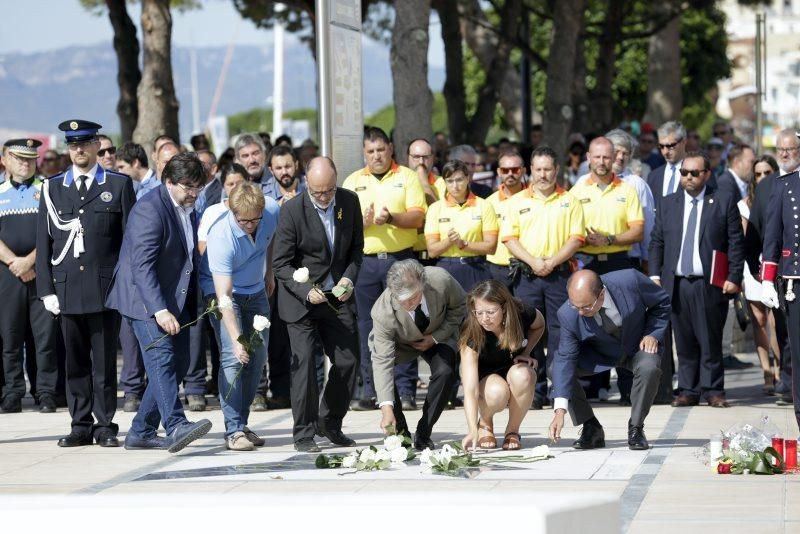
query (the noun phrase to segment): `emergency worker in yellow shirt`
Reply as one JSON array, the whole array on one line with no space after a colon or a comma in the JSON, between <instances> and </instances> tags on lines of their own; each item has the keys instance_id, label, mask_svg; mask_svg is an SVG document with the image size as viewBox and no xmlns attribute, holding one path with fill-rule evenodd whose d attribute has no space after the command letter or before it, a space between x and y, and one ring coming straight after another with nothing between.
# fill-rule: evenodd
<instances>
[{"instance_id":1,"label":"emergency worker in yellow shirt","mask_svg":"<svg viewBox=\"0 0 800 534\"><path fill-rule=\"evenodd\" d=\"M504 152L499 156L497 173L500 180L499 188L486 199L493 207L501 228L506 217L507 207L511 204L510 199L525 188L525 167L523 157L514 149ZM511 255L504 243L499 239L495 253L487 256L488 267L492 278L504 283L513 293L513 281L509 274L509 263Z\"/></svg>"}]
</instances>

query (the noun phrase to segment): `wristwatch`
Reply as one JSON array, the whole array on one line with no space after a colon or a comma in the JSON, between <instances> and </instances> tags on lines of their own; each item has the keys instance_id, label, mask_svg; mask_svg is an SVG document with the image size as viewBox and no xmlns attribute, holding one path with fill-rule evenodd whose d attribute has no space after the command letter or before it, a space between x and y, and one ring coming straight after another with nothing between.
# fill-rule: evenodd
<instances>
[{"instance_id":1,"label":"wristwatch","mask_svg":"<svg viewBox=\"0 0 800 534\"><path fill-rule=\"evenodd\" d=\"M615 241L615 236L613 235L610 235L606 236L608 243L608 245L613 245Z\"/></svg>"}]
</instances>

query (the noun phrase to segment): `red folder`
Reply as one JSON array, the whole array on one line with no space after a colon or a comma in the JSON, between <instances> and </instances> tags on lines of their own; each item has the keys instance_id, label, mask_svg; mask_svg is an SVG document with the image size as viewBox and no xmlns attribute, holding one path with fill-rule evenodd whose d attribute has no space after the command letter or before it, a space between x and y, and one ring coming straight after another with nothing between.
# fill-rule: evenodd
<instances>
[{"instance_id":1,"label":"red folder","mask_svg":"<svg viewBox=\"0 0 800 534\"><path fill-rule=\"evenodd\" d=\"M728 257L726 253L715 249L712 253L712 258L710 284L722 288L727 280L729 272Z\"/></svg>"}]
</instances>

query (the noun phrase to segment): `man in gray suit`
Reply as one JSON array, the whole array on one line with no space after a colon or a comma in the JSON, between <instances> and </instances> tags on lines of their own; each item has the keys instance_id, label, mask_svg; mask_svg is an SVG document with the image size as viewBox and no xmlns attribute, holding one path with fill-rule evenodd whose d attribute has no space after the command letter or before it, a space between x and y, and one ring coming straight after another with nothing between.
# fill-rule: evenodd
<instances>
[{"instance_id":1,"label":"man in gray suit","mask_svg":"<svg viewBox=\"0 0 800 534\"><path fill-rule=\"evenodd\" d=\"M394 366L421 357L430 365L431 375L426 398L414 438L414 446L419 450L435 447L431 437L432 428L445 406L455 377L459 330L464 317L466 295L456 280L443 269L436 267L424 267L416 260L408 259L394 263L387 273L386 288L371 310L373 325L369 340L377 398L382 414L381 429L393 424L398 432L408 434L408 427L402 411L399 395L394 386Z\"/></svg>"}]
</instances>

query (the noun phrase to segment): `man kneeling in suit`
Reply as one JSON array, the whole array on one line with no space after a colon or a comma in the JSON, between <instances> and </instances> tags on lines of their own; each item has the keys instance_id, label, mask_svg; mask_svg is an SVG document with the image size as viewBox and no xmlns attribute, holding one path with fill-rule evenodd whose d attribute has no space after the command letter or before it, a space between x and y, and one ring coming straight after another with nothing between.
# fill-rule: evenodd
<instances>
[{"instance_id":1,"label":"man kneeling in suit","mask_svg":"<svg viewBox=\"0 0 800 534\"><path fill-rule=\"evenodd\" d=\"M393 425L399 433L408 434L408 428L401 406L399 395L394 385L394 366L421 357L430 365L431 375L426 398L414 438L414 447L419 450L435 447L431 437L432 428L445 406L454 380L459 331L464 317L466 296L459 283L444 269L437 267L424 267L416 260L408 259L394 263L388 271L385 289L371 310L373 325L369 340L378 403L382 413L381 428Z\"/></svg>"},{"instance_id":2,"label":"man kneeling in suit","mask_svg":"<svg viewBox=\"0 0 800 534\"><path fill-rule=\"evenodd\" d=\"M554 416L550 426L550 439L559 440L564 423L564 414L568 409L574 425L584 425L580 436L572 446L578 450L605 447L604 432L591 407L579 382L579 378L596 374L614 367L624 367L634 374L631 395L631 417L628 424L628 443L631 450L647 450L649 446L643 430L645 420L657 392L661 373L659 351L663 349L663 342L671 309L669 297L666 292L641 273L630 268L600 276L588 270L577 271L568 280L568 301L558 310L561 332L558 349L553 360L551 377L553 382Z\"/></svg>"}]
</instances>

